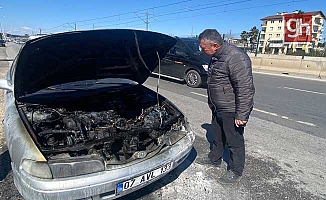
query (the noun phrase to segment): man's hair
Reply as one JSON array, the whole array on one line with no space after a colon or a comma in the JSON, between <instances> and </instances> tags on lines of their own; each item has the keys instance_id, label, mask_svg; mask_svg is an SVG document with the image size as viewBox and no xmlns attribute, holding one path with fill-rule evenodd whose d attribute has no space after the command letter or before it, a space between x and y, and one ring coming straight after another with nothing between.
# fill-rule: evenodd
<instances>
[{"instance_id":1,"label":"man's hair","mask_svg":"<svg viewBox=\"0 0 326 200\"><path fill-rule=\"evenodd\" d=\"M203 40L213 43L219 43L217 44L222 45L223 43L223 39L220 34L216 29L208 29L204 30L198 37L199 41Z\"/></svg>"}]
</instances>

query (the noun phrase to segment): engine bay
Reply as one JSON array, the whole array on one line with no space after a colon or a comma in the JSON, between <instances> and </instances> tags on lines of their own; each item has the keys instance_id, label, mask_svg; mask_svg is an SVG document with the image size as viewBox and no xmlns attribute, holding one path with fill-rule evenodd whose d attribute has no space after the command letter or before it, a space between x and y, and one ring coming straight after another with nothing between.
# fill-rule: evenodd
<instances>
[{"instance_id":1,"label":"engine bay","mask_svg":"<svg viewBox=\"0 0 326 200\"><path fill-rule=\"evenodd\" d=\"M166 145L166 137L174 131L179 131L183 129L186 122L182 114L171 103L161 96L157 99L156 93L146 88L136 88L138 89L116 91L94 97L94 96L61 103L48 105L23 103L19 105L19 111L26 123L30 133L35 142L47 159L68 158L89 155L96 155L113 164L125 163L136 159L148 157L155 154Z\"/></svg>"}]
</instances>

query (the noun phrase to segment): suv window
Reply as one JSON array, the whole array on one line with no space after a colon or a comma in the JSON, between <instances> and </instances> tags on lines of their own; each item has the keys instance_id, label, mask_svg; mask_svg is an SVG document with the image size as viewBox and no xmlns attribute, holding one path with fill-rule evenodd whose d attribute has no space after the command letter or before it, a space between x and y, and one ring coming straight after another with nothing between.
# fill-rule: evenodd
<instances>
[{"instance_id":1,"label":"suv window","mask_svg":"<svg viewBox=\"0 0 326 200\"><path fill-rule=\"evenodd\" d=\"M183 44L179 42L177 42L170 50L168 54L176 56L188 57L190 56L187 50L187 47Z\"/></svg>"}]
</instances>

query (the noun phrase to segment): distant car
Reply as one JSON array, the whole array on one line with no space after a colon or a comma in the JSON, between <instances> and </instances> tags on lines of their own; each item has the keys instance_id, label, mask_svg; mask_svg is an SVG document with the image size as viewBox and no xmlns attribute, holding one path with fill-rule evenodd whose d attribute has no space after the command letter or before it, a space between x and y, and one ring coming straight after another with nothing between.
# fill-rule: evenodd
<instances>
[{"instance_id":1,"label":"distant car","mask_svg":"<svg viewBox=\"0 0 326 200\"><path fill-rule=\"evenodd\" d=\"M6 46L5 42L6 44L5 40L2 40L1 38L0 42L0 46L5 47Z\"/></svg>"},{"instance_id":2,"label":"distant car","mask_svg":"<svg viewBox=\"0 0 326 200\"><path fill-rule=\"evenodd\" d=\"M207 75L208 65L210 61L210 58L204 54L200 52L199 43L198 39L194 38L177 38L177 43L170 50L167 54L162 60L160 70L158 67L154 70L153 74L158 75L160 71L160 74L164 77L175 79L181 81L185 81L189 87L199 87L206 83L207 79Z\"/></svg>"},{"instance_id":3,"label":"distant car","mask_svg":"<svg viewBox=\"0 0 326 200\"><path fill-rule=\"evenodd\" d=\"M176 42L174 38L158 33L137 30L115 29L71 32L51 35L28 41L23 45L7 74L6 79L0 79L0 88L5 89L5 114L3 122L7 145L11 159L14 182L24 199L36 200L41 199L115 199L145 186L167 174L185 160L193 147L195 137L185 116L174 104L164 97L142 85L157 65L159 61L157 54L162 58Z\"/></svg>"}]
</instances>

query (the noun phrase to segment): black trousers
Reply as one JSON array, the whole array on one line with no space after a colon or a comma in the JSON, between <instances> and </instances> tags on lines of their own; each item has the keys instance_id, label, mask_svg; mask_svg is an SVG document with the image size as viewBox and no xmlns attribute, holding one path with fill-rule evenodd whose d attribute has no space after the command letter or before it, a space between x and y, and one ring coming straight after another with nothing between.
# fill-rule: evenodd
<instances>
[{"instance_id":1,"label":"black trousers","mask_svg":"<svg viewBox=\"0 0 326 200\"><path fill-rule=\"evenodd\" d=\"M213 138L213 145L211 151L208 156L212 161L221 161L226 144L230 151L230 157L228 169L232 171L236 174L241 176L244 168L245 158L245 149L243 133L244 133L244 127L236 127L235 122L234 113L228 113L217 112L213 113L211 129L211 134Z\"/></svg>"}]
</instances>

